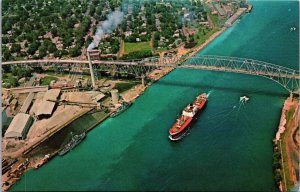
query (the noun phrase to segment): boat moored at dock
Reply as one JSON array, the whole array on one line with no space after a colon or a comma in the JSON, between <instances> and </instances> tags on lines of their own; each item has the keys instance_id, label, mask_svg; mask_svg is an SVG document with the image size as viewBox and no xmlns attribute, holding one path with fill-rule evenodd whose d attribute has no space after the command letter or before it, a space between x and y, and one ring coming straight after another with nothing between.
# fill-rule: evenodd
<instances>
[{"instance_id":1,"label":"boat moored at dock","mask_svg":"<svg viewBox=\"0 0 300 192\"><path fill-rule=\"evenodd\" d=\"M62 156L68 152L76 146L86 137L86 133L84 131L82 134L78 135L74 135L69 143L65 145L63 149L58 153L61 157Z\"/></svg>"},{"instance_id":2,"label":"boat moored at dock","mask_svg":"<svg viewBox=\"0 0 300 192\"><path fill-rule=\"evenodd\" d=\"M111 117L115 117L122 113L123 112L127 109L132 105L132 102L123 102L121 106L121 107L118 108L117 111L113 112L110 116Z\"/></svg>"}]
</instances>

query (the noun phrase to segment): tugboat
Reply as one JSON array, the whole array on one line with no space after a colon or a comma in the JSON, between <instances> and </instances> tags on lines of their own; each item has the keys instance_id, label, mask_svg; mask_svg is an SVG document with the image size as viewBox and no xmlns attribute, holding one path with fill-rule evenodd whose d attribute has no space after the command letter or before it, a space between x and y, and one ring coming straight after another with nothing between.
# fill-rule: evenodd
<instances>
[{"instance_id":1,"label":"tugboat","mask_svg":"<svg viewBox=\"0 0 300 192\"><path fill-rule=\"evenodd\" d=\"M115 117L122 113L123 112L132 105L132 102L123 102L121 107L118 108L117 111L113 112L110 116L111 117Z\"/></svg>"},{"instance_id":2,"label":"tugboat","mask_svg":"<svg viewBox=\"0 0 300 192\"><path fill-rule=\"evenodd\" d=\"M61 157L62 156L68 152L76 146L86 137L86 133L84 131L82 134L78 135L74 135L69 143L65 145L63 149L58 153Z\"/></svg>"},{"instance_id":3,"label":"tugboat","mask_svg":"<svg viewBox=\"0 0 300 192\"><path fill-rule=\"evenodd\" d=\"M204 106L207 100L208 95L206 93L202 93L204 94L199 95L193 103L188 105L182 112L182 113L181 117L177 119L177 122L173 125L169 131L169 139L175 141L173 140L178 140L182 139L190 126L193 120L195 120L198 114Z\"/></svg>"}]
</instances>

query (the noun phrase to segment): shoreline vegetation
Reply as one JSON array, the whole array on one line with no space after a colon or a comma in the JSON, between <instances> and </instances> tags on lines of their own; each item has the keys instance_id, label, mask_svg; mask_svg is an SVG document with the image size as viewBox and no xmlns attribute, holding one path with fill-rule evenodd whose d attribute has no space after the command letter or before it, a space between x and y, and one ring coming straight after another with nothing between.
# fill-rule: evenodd
<instances>
[{"instance_id":1,"label":"shoreline vegetation","mask_svg":"<svg viewBox=\"0 0 300 192\"><path fill-rule=\"evenodd\" d=\"M273 164L274 178L277 185L280 191L290 191L299 181L299 176L296 175L299 171L299 159L300 153L299 140L299 98L287 98L284 103L282 110L281 117L278 130L275 137L273 141Z\"/></svg>"}]
</instances>

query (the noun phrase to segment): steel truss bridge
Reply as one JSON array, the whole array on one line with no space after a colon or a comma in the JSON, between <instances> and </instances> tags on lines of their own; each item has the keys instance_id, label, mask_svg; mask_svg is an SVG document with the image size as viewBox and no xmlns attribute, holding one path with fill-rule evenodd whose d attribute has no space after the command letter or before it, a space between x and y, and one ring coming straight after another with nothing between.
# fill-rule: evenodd
<instances>
[{"instance_id":1,"label":"steel truss bridge","mask_svg":"<svg viewBox=\"0 0 300 192\"><path fill-rule=\"evenodd\" d=\"M265 77L278 83L288 91L291 93L299 93L299 82L300 76L298 71L281 66L261 61L250 59L233 57L221 56L205 55L203 56L199 56L187 58L188 57L166 57L160 58L156 57L146 58L142 60L133 60L129 61L115 60L95 60L91 61L93 66L94 71L109 71L112 75L117 74L130 74L139 77L146 75L155 69L159 69L163 67L180 68L185 68L220 71L239 73L260 76ZM2 65L40 67L53 67L58 71L81 72L86 71L87 73L89 69L88 65L90 61L84 60L27 60L23 61L13 61L3 62Z\"/></svg>"}]
</instances>

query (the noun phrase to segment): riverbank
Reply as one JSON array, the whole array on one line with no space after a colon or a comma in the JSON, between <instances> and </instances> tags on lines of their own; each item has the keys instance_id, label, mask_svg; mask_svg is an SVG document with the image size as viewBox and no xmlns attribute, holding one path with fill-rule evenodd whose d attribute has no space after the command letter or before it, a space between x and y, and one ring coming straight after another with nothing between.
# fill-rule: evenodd
<instances>
[{"instance_id":1,"label":"riverbank","mask_svg":"<svg viewBox=\"0 0 300 192\"><path fill-rule=\"evenodd\" d=\"M152 75L152 82L147 84L146 86L140 85L136 86L133 88L127 91L122 94L124 99L127 101L132 101L134 100L142 94L151 84L160 79L171 72L174 68L167 68L169 69L164 69L156 70ZM188 53L188 58L193 56L204 48L227 29L224 26L220 31L218 31L205 40L205 42L201 44L197 47L187 51L187 53L183 46L178 49L183 49L178 53L180 54L184 53L184 54ZM98 121L97 121L91 126L87 129L87 131L91 130L96 126L109 117L109 113L102 118ZM54 133L48 137L44 140L36 143L40 144L54 134ZM54 155L57 153L52 153L50 154ZM28 149L27 148L26 153L28 153ZM37 145L33 147L32 148L32 149L36 147ZM24 153L24 151L21 152Z\"/></svg>"},{"instance_id":2,"label":"riverbank","mask_svg":"<svg viewBox=\"0 0 300 192\"><path fill-rule=\"evenodd\" d=\"M300 155L299 140L299 99L293 99L287 98L283 106L281 117L278 132L277 130L276 136L274 140L274 148L280 153L280 158L278 158L279 155L276 155L276 150L274 150L274 156L275 162L274 160L275 172L275 179L278 183L279 180L279 187L280 191L290 191L299 181L299 175L296 174L299 172L299 159Z\"/></svg>"},{"instance_id":3,"label":"riverbank","mask_svg":"<svg viewBox=\"0 0 300 192\"><path fill-rule=\"evenodd\" d=\"M40 163L42 159L46 154L50 156L49 161L43 163L41 166L46 163L50 161L51 158L55 157L60 150L60 146L62 146L63 141L55 141L67 137L67 136L71 129L76 132L76 122L86 121L89 118L89 122L86 123L79 128L81 131L88 132L104 121L110 117L111 112L92 111L91 112L92 108L82 108L80 113L71 118L66 119L66 122L62 123L59 123L59 126L54 126L50 132L35 134L34 135L38 135L34 141L17 151L10 153L6 153L5 156L11 158L19 158L11 167L10 171L4 174L2 180L5 185L2 185L2 190L7 191L13 184L19 180L22 175L27 171L36 167L36 165ZM127 101L133 101L141 95L152 83L150 82L144 86L140 84L135 86L128 90L122 93L122 97ZM163 69L155 71L152 77L152 81L156 81L163 77L169 73L174 69L172 68ZM26 161L29 161L28 165L20 170L17 168ZM111 99L107 98L103 103L109 103ZM49 147L49 145L53 145L53 142L56 143L54 148ZM16 177L10 173L14 172L18 173ZM64 106L63 108L74 107L75 106ZM47 136L43 136L43 134L47 134ZM58 125L58 122L54 123ZM71 127L69 131L69 127Z\"/></svg>"},{"instance_id":4,"label":"riverbank","mask_svg":"<svg viewBox=\"0 0 300 192\"><path fill-rule=\"evenodd\" d=\"M225 32L227 28L231 27L235 21L239 18L246 12L246 8L241 10L240 10L237 12L226 21L231 23L231 25L227 25L221 28L216 32L212 34L209 38L205 40L205 42L195 47L190 49L184 48L184 45L181 45L181 46L177 48L177 56L181 57L182 56L188 54L188 57L184 60L186 60L191 57L196 55L197 54L209 44L215 39L219 36L224 32ZM214 30L213 28L212 30Z\"/></svg>"},{"instance_id":5,"label":"riverbank","mask_svg":"<svg viewBox=\"0 0 300 192\"><path fill-rule=\"evenodd\" d=\"M70 109L73 109L73 113L67 113L66 109L55 115L58 117L50 121L53 123L51 128L46 124L42 127L49 131L40 133L34 138L32 138L26 142L20 143L23 147L16 151L3 151L2 156L8 159L15 159L16 161L11 165L9 170L6 173L2 175L2 183L5 185L2 185L2 190L5 191L9 189L14 183L18 181L24 172L35 167L35 166L42 158L46 154L34 155L29 154L34 150L38 150L41 145L52 137L59 132L68 125L78 119L90 111L91 109L88 108L75 110L73 105ZM59 150L56 150L48 152L51 158L56 155ZM10 145L10 141L6 141L8 142L4 142L5 146ZM26 166L19 167L26 162ZM47 127L50 129L46 129Z\"/></svg>"}]
</instances>

